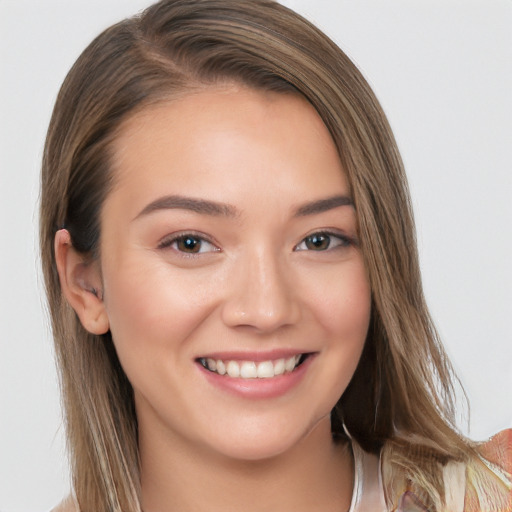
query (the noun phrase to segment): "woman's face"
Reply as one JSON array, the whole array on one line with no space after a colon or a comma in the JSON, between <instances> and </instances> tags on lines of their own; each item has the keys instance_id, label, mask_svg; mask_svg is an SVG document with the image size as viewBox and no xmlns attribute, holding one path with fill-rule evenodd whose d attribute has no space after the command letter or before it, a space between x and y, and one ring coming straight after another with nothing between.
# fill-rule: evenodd
<instances>
[{"instance_id":1,"label":"woman's face","mask_svg":"<svg viewBox=\"0 0 512 512\"><path fill-rule=\"evenodd\" d=\"M350 381L361 354L370 318L370 290L357 238L356 217L344 173L332 139L315 110L299 95L266 93L228 86L192 94L179 100L147 108L124 124L114 148L115 188L107 198L102 211L101 267L105 310L120 361L134 389L140 435L207 450L240 459L260 459L280 454L300 442L315 426L328 424L330 412Z\"/></svg>"}]
</instances>

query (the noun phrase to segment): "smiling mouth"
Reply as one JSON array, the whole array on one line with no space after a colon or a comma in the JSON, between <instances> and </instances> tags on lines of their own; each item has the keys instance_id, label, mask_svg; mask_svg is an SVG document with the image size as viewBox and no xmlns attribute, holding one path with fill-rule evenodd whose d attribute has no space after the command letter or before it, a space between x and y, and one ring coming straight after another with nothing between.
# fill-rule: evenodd
<instances>
[{"instance_id":1,"label":"smiling mouth","mask_svg":"<svg viewBox=\"0 0 512 512\"><path fill-rule=\"evenodd\" d=\"M197 362L207 370L214 373L231 378L254 379L266 379L275 377L292 372L303 363L312 354L308 353L294 355L288 358L283 358L265 361L243 361L227 360L208 358L198 358Z\"/></svg>"}]
</instances>

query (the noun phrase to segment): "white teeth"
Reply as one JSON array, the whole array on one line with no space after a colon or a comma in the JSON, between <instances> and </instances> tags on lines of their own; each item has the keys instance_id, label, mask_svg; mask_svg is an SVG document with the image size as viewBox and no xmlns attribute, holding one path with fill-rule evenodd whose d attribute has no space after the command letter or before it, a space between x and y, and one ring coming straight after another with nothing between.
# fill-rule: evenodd
<instances>
[{"instance_id":1,"label":"white teeth","mask_svg":"<svg viewBox=\"0 0 512 512\"><path fill-rule=\"evenodd\" d=\"M240 368L240 377L245 378L255 378L259 375L258 374L255 362L243 362Z\"/></svg>"},{"instance_id":2,"label":"white teeth","mask_svg":"<svg viewBox=\"0 0 512 512\"><path fill-rule=\"evenodd\" d=\"M232 378L236 378L253 379L258 378L263 379L281 375L287 372L292 372L298 364L301 358L301 354L296 355L286 359L283 358L272 361L271 360L259 362L249 361L236 361L232 360L226 361L220 359L216 360L212 358L201 359L201 362L207 369L220 375L227 375Z\"/></svg>"},{"instance_id":3,"label":"white teeth","mask_svg":"<svg viewBox=\"0 0 512 512\"><path fill-rule=\"evenodd\" d=\"M274 377L275 372L273 363L270 361L266 361L258 364L257 371L257 377L260 378L269 378Z\"/></svg>"},{"instance_id":4,"label":"white teeth","mask_svg":"<svg viewBox=\"0 0 512 512\"><path fill-rule=\"evenodd\" d=\"M216 363L216 371L221 375L225 375L226 373L226 367L223 361L221 360L217 360Z\"/></svg>"},{"instance_id":5,"label":"white teeth","mask_svg":"<svg viewBox=\"0 0 512 512\"><path fill-rule=\"evenodd\" d=\"M229 361L226 367L227 374L231 377L234 378L238 378L240 375L240 368L239 364L235 361Z\"/></svg>"},{"instance_id":6,"label":"white teeth","mask_svg":"<svg viewBox=\"0 0 512 512\"><path fill-rule=\"evenodd\" d=\"M274 375L280 375L284 373L285 371L285 360L283 359L278 359L274 364Z\"/></svg>"},{"instance_id":7,"label":"white teeth","mask_svg":"<svg viewBox=\"0 0 512 512\"><path fill-rule=\"evenodd\" d=\"M297 357L295 356L285 360L285 370L289 372L293 371L298 361Z\"/></svg>"}]
</instances>

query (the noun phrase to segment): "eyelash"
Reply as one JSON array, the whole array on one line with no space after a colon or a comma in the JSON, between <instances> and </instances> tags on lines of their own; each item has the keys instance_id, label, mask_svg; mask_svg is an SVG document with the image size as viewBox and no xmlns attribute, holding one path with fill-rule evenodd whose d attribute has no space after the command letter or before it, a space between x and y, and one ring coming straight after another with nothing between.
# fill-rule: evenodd
<instances>
[{"instance_id":1,"label":"eyelash","mask_svg":"<svg viewBox=\"0 0 512 512\"><path fill-rule=\"evenodd\" d=\"M203 235L191 232L177 234L163 240L158 246L159 249L165 249L170 248L187 257L195 257L200 254L220 251L220 249ZM356 244L355 240L345 235L338 233L326 231L319 231L306 236L301 242L294 247L294 251L301 251L324 252L329 250L333 250L337 248L345 248ZM193 250L199 243L199 250L196 252L188 252L179 248L178 245L181 241L185 243L188 241L194 241ZM307 246L308 242L315 243L315 239L320 242L324 241L328 241L328 246L324 248L319 248L315 249ZM208 244L212 246L213 250L201 251L203 244ZM337 239L339 243L333 247L331 247L333 239ZM304 244L306 248L300 248Z\"/></svg>"}]
</instances>

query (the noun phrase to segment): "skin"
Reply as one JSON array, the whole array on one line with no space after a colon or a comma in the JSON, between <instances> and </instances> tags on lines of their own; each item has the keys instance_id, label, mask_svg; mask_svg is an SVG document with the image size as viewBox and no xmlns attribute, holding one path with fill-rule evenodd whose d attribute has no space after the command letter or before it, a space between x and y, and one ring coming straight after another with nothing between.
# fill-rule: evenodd
<instances>
[{"instance_id":1,"label":"skin","mask_svg":"<svg viewBox=\"0 0 512 512\"><path fill-rule=\"evenodd\" d=\"M349 508L353 482L352 456L348 447L332 443L329 414L350 381L362 352L370 316L370 289L358 243L356 215L350 200L350 191L334 143L316 111L299 95L266 93L229 85L221 88L211 88L140 111L124 124L114 146L115 187L104 203L101 219L101 259L88 265L74 252L66 230L56 234L56 255L64 291L85 327L96 334L110 329L121 362L134 390L139 429L143 509L147 511L220 511L345 510ZM213 384L197 359L206 355L237 351L264 355L277 350L312 354L300 380L287 392L264 398L235 393ZM161 201L161 197L178 196L223 205L220 212L198 211L197 203ZM318 200L345 197L326 206L318 209ZM187 235L200 251L191 252L184 246ZM312 244L314 234L322 233L324 243ZM314 211L303 206L317 202Z\"/></svg>"}]
</instances>

